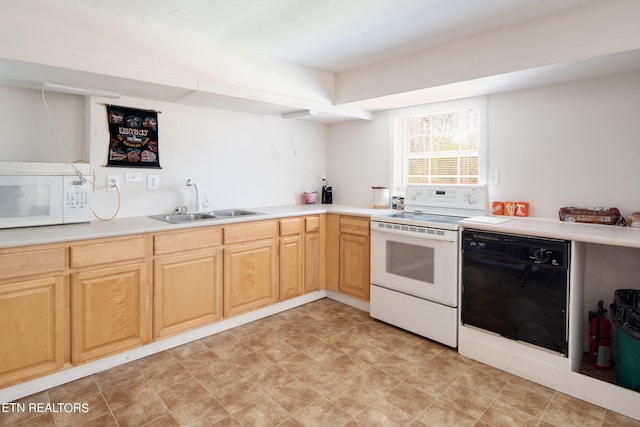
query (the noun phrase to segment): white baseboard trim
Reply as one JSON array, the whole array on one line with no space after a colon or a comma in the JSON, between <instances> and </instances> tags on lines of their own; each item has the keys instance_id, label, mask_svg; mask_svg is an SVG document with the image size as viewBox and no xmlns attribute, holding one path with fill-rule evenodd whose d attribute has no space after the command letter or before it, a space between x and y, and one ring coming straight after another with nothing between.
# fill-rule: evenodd
<instances>
[{"instance_id":1,"label":"white baseboard trim","mask_svg":"<svg viewBox=\"0 0 640 427\"><path fill-rule=\"evenodd\" d=\"M325 290L326 294L326 297L366 312L370 312L370 306L369 302L337 292L329 290Z\"/></svg>"},{"instance_id":2,"label":"white baseboard trim","mask_svg":"<svg viewBox=\"0 0 640 427\"><path fill-rule=\"evenodd\" d=\"M193 330L177 335L158 340L149 344L92 362L87 363L56 372L46 376L5 388L0 389L0 403L6 403L109 369L121 365L221 332L315 301L327 297L327 291L321 290L281 302L224 320ZM328 297L340 301L337 297Z\"/></svg>"}]
</instances>

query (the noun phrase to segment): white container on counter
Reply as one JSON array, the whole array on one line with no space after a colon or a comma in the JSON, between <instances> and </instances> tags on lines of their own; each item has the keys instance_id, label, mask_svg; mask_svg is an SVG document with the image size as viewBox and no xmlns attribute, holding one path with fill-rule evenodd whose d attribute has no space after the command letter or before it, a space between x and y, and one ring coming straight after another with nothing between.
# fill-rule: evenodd
<instances>
[{"instance_id":1,"label":"white container on counter","mask_svg":"<svg viewBox=\"0 0 640 427\"><path fill-rule=\"evenodd\" d=\"M373 208L388 209L389 207L390 200L389 195L389 187L372 187L373 191Z\"/></svg>"}]
</instances>

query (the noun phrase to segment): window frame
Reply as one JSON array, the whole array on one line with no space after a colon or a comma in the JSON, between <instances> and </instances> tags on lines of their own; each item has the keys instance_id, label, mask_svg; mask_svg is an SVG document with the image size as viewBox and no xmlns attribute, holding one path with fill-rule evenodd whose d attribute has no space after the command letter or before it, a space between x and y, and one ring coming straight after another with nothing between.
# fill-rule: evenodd
<instances>
[{"instance_id":1,"label":"window frame","mask_svg":"<svg viewBox=\"0 0 640 427\"><path fill-rule=\"evenodd\" d=\"M402 128L399 124L405 118L422 115L429 115L448 112L473 107L477 107L479 116L478 167L478 184L486 184L488 172L488 138L487 97L483 96L452 101L440 102L392 110L389 116L390 124L390 167L391 175L390 179L394 194L404 194L406 186L408 171L405 171L407 155L404 151L403 134Z\"/></svg>"}]
</instances>

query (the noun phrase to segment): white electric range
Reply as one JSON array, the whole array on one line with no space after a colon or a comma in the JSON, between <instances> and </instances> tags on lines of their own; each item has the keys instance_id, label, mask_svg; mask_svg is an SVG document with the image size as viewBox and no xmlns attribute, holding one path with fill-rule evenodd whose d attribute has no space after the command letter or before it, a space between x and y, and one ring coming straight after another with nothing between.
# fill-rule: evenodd
<instances>
[{"instance_id":1,"label":"white electric range","mask_svg":"<svg viewBox=\"0 0 640 427\"><path fill-rule=\"evenodd\" d=\"M486 185L443 185L413 184L406 187L404 212L373 216L371 220L371 267L370 314L375 318L452 347L457 347L459 252L458 223L465 218L486 214L488 210Z\"/></svg>"}]
</instances>

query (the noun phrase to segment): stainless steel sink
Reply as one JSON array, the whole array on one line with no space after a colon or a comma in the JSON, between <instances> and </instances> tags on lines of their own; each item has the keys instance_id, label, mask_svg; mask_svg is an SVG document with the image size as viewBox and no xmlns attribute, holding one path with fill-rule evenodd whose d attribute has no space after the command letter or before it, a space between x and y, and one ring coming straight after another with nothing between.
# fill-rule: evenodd
<instances>
[{"instance_id":1,"label":"stainless steel sink","mask_svg":"<svg viewBox=\"0 0 640 427\"><path fill-rule=\"evenodd\" d=\"M176 214L152 215L151 218L160 220L171 223L183 223L196 221L216 219L217 217L210 213L186 213L184 214Z\"/></svg>"},{"instance_id":2,"label":"stainless steel sink","mask_svg":"<svg viewBox=\"0 0 640 427\"><path fill-rule=\"evenodd\" d=\"M224 209L220 210L216 210L209 212L212 214L219 217L232 217L252 215L256 215L260 214L259 212L251 211L240 209Z\"/></svg>"},{"instance_id":3,"label":"stainless steel sink","mask_svg":"<svg viewBox=\"0 0 640 427\"><path fill-rule=\"evenodd\" d=\"M210 212L192 213L186 213L182 214L178 213L172 214L162 214L149 216L152 218L167 222L176 224L207 220L224 219L254 215L259 215L262 213L258 212L240 209L224 209L220 210L215 210Z\"/></svg>"}]
</instances>

